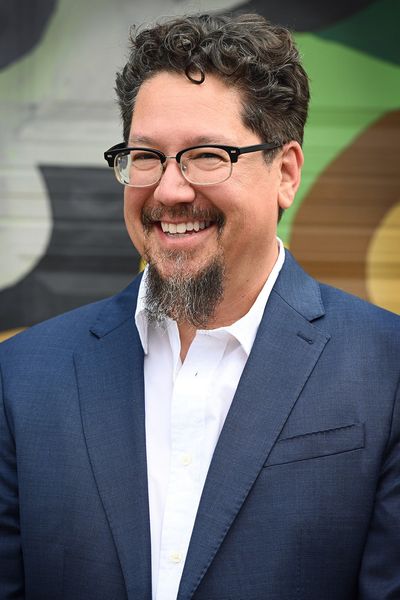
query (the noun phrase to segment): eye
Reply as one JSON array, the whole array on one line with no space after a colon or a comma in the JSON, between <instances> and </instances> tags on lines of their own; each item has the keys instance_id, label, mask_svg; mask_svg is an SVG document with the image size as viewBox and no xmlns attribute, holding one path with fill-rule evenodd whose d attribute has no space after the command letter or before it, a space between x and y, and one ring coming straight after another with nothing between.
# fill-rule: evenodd
<instances>
[{"instance_id":1,"label":"eye","mask_svg":"<svg viewBox=\"0 0 400 600\"><path fill-rule=\"evenodd\" d=\"M191 156L191 160L198 160L206 162L212 162L214 163L226 160L228 158L224 156L224 155L217 151L212 151L208 150L195 153Z\"/></svg>"},{"instance_id":2,"label":"eye","mask_svg":"<svg viewBox=\"0 0 400 600\"><path fill-rule=\"evenodd\" d=\"M131 152L131 158L132 162L148 160L159 160L157 155L154 154L149 152L142 152L135 151Z\"/></svg>"},{"instance_id":3,"label":"eye","mask_svg":"<svg viewBox=\"0 0 400 600\"><path fill-rule=\"evenodd\" d=\"M132 151L130 154L131 165L135 168L142 169L146 169L146 170L154 168L158 168L160 164L160 158L155 154L151 152L141 151Z\"/></svg>"},{"instance_id":4,"label":"eye","mask_svg":"<svg viewBox=\"0 0 400 600\"><path fill-rule=\"evenodd\" d=\"M201 147L185 152L183 159L190 162L197 167L203 169L207 169L216 168L222 165L230 162L230 158L228 154L225 150L219 148L205 147Z\"/></svg>"},{"instance_id":5,"label":"eye","mask_svg":"<svg viewBox=\"0 0 400 600\"><path fill-rule=\"evenodd\" d=\"M216 159L218 160L222 158L219 154L215 153L216 152L204 151L206 152L202 152L193 156L194 159L209 159L211 160Z\"/></svg>"}]
</instances>

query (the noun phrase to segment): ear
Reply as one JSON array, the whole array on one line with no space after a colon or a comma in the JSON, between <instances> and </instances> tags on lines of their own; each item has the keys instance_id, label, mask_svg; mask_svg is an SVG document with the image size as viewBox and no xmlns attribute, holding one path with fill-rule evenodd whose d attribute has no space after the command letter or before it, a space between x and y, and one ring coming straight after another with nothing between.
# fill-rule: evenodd
<instances>
[{"instance_id":1,"label":"ear","mask_svg":"<svg viewBox=\"0 0 400 600\"><path fill-rule=\"evenodd\" d=\"M286 209L290 207L293 201L301 180L301 170L304 160L303 152L299 143L295 141L291 141L283 147L282 153L280 157L280 164L281 178L278 195L279 208Z\"/></svg>"}]
</instances>

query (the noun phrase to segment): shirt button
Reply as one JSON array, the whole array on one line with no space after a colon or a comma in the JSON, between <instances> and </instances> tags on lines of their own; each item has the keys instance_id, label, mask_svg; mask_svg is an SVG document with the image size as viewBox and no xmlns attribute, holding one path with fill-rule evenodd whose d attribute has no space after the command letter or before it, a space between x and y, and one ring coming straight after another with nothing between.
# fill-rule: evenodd
<instances>
[{"instance_id":1,"label":"shirt button","mask_svg":"<svg viewBox=\"0 0 400 600\"><path fill-rule=\"evenodd\" d=\"M187 453L185 453L181 455L181 463L183 466L187 466L191 464L192 460L192 458L191 454Z\"/></svg>"},{"instance_id":2,"label":"shirt button","mask_svg":"<svg viewBox=\"0 0 400 600\"><path fill-rule=\"evenodd\" d=\"M182 561L182 557L181 553L177 552L173 552L170 556L171 563L172 562L177 564L180 563Z\"/></svg>"}]
</instances>

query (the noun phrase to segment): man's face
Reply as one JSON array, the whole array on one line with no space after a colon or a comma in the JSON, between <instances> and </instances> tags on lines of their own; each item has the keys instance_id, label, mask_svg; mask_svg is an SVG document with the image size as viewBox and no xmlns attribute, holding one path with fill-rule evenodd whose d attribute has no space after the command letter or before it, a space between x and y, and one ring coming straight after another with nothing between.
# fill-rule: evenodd
<instances>
[{"instance_id":1,"label":"man's face","mask_svg":"<svg viewBox=\"0 0 400 600\"><path fill-rule=\"evenodd\" d=\"M191 278L207 267L216 258L224 263L225 297L239 293L243 286L261 288L277 256L276 229L279 204L286 209L289 204L286 195L281 193L283 179L281 154L270 164L266 164L262 152L242 155L234 166L231 177L222 183L208 186L196 186L185 180L176 161L168 158L165 171L159 183L149 188L125 187L125 219L129 234L138 251L156 267L162 278L169 279L176 275ZM240 95L236 89L228 87L215 76L207 75L204 84L195 85L183 75L163 72L147 80L139 90L133 114L129 144L162 150L167 156L174 156L182 149L199 144L223 144L240 147L265 142L242 123ZM185 229L184 224L198 222L200 229L171 234L175 227Z\"/></svg>"}]
</instances>

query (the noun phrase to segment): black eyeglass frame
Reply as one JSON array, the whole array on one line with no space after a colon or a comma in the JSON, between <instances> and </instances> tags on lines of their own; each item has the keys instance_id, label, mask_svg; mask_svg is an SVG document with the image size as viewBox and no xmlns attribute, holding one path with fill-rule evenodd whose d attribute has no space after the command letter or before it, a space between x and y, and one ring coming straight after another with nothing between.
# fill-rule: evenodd
<instances>
[{"instance_id":1,"label":"black eyeglass frame","mask_svg":"<svg viewBox=\"0 0 400 600\"><path fill-rule=\"evenodd\" d=\"M282 144L272 143L264 143L242 147L214 144L203 144L189 147L180 151L174 156L168 156L158 150L151 148L135 146L126 146L124 142L122 142L109 148L104 154L104 157L110 167L114 168L116 155L127 153L133 150L139 150L152 152L158 156L162 165L165 163L168 158L175 158L179 165L182 156L185 152L201 148L213 148L225 150L229 155L231 163L237 163L239 156L243 154L259 151L279 148Z\"/></svg>"}]
</instances>

